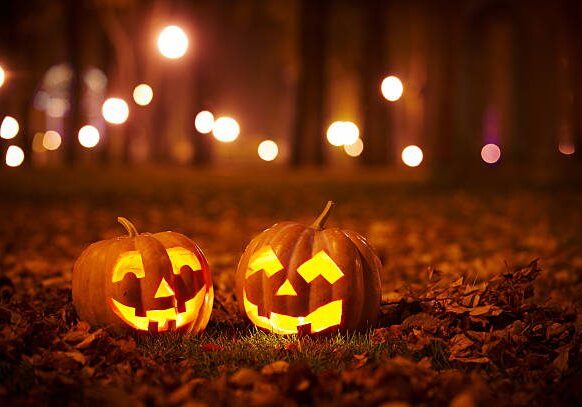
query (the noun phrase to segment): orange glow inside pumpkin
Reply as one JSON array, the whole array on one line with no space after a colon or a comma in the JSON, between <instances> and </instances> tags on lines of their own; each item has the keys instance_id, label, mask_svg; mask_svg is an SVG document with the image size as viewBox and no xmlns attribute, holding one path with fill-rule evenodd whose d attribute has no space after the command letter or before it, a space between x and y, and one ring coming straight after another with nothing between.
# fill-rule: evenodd
<instances>
[{"instance_id":1,"label":"orange glow inside pumpkin","mask_svg":"<svg viewBox=\"0 0 582 407\"><path fill-rule=\"evenodd\" d=\"M316 333L341 324L343 300L332 301L319 307L305 316L293 316L272 312L267 316L259 315L259 307L248 299L246 290L243 290L243 303L246 314L253 324L264 329L280 334L297 334L301 326L310 325L311 333ZM322 250L298 267L298 273L308 284L320 275L332 285L345 275L326 252ZM256 252L250 260L246 273L246 278L261 270L269 277L284 269L275 252L270 246L265 246ZM291 283L287 278L276 292L276 296L299 296Z\"/></svg>"},{"instance_id":2,"label":"orange glow inside pumpkin","mask_svg":"<svg viewBox=\"0 0 582 407\"><path fill-rule=\"evenodd\" d=\"M138 330L148 331L151 322L157 322L157 332L162 332L171 329L170 321L174 321L176 329L195 321L204 306L213 300L213 291L211 286L208 292L205 284L193 297L185 302L185 312L177 312L177 302L174 298L174 307L160 310L146 310L146 316L137 316L135 308L124 304L112 298L108 299L113 312L129 325ZM114 268L112 275L112 283L120 282L127 273L133 273L138 278L144 278L145 274L141 254L137 251L130 251L121 255ZM175 275L179 275L183 266L189 266L195 273L202 270L201 263L194 253L182 247L174 247L166 250L172 265L172 271ZM155 298L174 297L176 293L163 277L155 293Z\"/></svg>"}]
</instances>

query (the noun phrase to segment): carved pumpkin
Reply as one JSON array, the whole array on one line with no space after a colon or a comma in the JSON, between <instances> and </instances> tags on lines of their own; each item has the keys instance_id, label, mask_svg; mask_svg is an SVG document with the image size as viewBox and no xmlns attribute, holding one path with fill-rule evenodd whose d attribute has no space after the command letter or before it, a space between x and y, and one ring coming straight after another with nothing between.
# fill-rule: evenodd
<instances>
[{"instance_id":1,"label":"carved pumpkin","mask_svg":"<svg viewBox=\"0 0 582 407\"><path fill-rule=\"evenodd\" d=\"M129 235L92 244L83 252L74 265L72 283L73 302L80 318L92 324L108 325L118 330L127 329L155 332L177 330L192 333L201 332L206 326L211 314L213 299L213 288L208 264L200 248L185 236L175 232L149 233L139 234L131 222L121 217L117 220L125 227Z\"/></svg>"},{"instance_id":2,"label":"carved pumpkin","mask_svg":"<svg viewBox=\"0 0 582 407\"><path fill-rule=\"evenodd\" d=\"M333 205L330 200L322 213L310 227L294 222L277 223L254 238L247 247L238 265L236 277L236 292L241 311L257 327L280 334L310 334L343 330L354 330L369 326L375 322L379 311L381 292L379 272L381 268L380 261L366 240L357 233L336 228L323 229Z\"/></svg>"}]
</instances>

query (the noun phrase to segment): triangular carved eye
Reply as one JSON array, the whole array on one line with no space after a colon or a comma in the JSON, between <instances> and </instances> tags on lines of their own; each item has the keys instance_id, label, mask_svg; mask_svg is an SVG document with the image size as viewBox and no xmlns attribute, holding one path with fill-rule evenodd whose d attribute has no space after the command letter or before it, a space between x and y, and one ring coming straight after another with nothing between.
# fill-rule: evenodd
<instances>
[{"instance_id":1,"label":"triangular carved eye","mask_svg":"<svg viewBox=\"0 0 582 407\"><path fill-rule=\"evenodd\" d=\"M291 283L287 278L284 283L280 286L275 295L278 296L297 296L297 293Z\"/></svg>"},{"instance_id":2,"label":"triangular carved eye","mask_svg":"<svg viewBox=\"0 0 582 407\"><path fill-rule=\"evenodd\" d=\"M322 250L316 254L310 259L297 268L298 273L309 283L320 275L326 279L331 284L333 284L344 275L344 274L326 252Z\"/></svg>"},{"instance_id":3,"label":"triangular carved eye","mask_svg":"<svg viewBox=\"0 0 582 407\"><path fill-rule=\"evenodd\" d=\"M248 277L262 269L268 277L270 277L284 268L283 267L276 255L271 246L265 246L255 253L252 257L249 263L245 278L249 278Z\"/></svg>"},{"instance_id":4,"label":"triangular carved eye","mask_svg":"<svg viewBox=\"0 0 582 407\"><path fill-rule=\"evenodd\" d=\"M162 278L162 280L155 294L154 298L158 298L174 296L175 294L174 290L173 290L165 279L166 278Z\"/></svg>"}]
</instances>

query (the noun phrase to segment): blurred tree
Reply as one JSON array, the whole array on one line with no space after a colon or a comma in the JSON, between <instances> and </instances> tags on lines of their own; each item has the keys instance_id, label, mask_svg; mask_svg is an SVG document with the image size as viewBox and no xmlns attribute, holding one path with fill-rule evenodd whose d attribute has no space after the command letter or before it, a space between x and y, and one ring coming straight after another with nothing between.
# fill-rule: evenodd
<instances>
[{"instance_id":1,"label":"blurred tree","mask_svg":"<svg viewBox=\"0 0 582 407\"><path fill-rule=\"evenodd\" d=\"M101 28L105 36L109 51L105 67L108 79L108 96L121 97L131 104L133 86L137 85L137 68L140 64L137 55L139 42L134 39L139 38L138 29L142 24L142 10L146 9L150 1L144 1L140 3L134 0L93 0L95 5ZM132 130L133 112L131 111L128 123L120 126L108 126L107 133L100 142L101 156L102 161L107 162L115 158L125 162L129 162L132 137L128 133Z\"/></svg>"},{"instance_id":2,"label":"blurred tree","mask_svg":"<svg viewBox=\"0 0 582 407\"><path fill-rule=\"evenodd\" d=\"M58 60L62 49L60 41L59 32L54 29L62 10L60 2L47 2L40 0L32 0L25 2L3 2L0 14L0 62L8 73L6 81L0 91L0 120L6 115L13 115L20 123L20 132L14 140L0 140L0 152L2 159L9 144L17 144L25 151L25 164L29 164L31 160L31 147L33 131L30 126L29 114L31 110L37 87L49 66Z\"/></svg>"},{"instance_id":3,"label":"blurred tree","mask_svg":"<svg viewBox=\"0 0 582 407\"><path fill-rule=\"evenodd\" d=\"M363 164L373 166L386 164L392 153L390 149L389 116L385 101L380 92L380 84L389 65L386 56L385 30L386 22L386 8L388 4L388 0L371 0L362 4L365 10L364 25L364 43L362 49L363 53L362 64L360 68L362 87L362 102L363 113L362 132L365 136L365 147L361 156Z\"/></svg>"},{"instance_id":4,"label":"blurred tree","mask_svg":"<svg viewBox=\"0 0 582 407\"><path fill-rule=\"evenodd\" d=\"M299 67L295 105L294 129L291 141L292 145L291 164L295 166L308 165L320 165L324 163L323 142L325 133L324 124L324 108L326 80L326 37L328 22L328 0L301 0L299 8L300 17L299 54Z\"/></svg>"},{"instance_id":5,"label":"blurred tree","mask_svg":"<svg viewBox=\"0 0 582 407\"><path fill-rule=\"evenodd\" d=\"M480 137L480 133L459 132L458 118L462 104L460 94L460 64L463 59L464 51L462 47L462 11L453 3L436 3L428 2L427 7L430 13L429 26L430 45L427 57L428 64L427 71L426 104L427 106L425 132L430 154L427 158L434 170L435 175L444 175L457 169L456 164L462 167L462 162L468 162L471 143ZM475 100L475 95L467 92L465 103L470 99ZM464 85L468 88L472 83ZM473 52L479 53L478 49Z\"/></svg>"},{"instance_id":6,"label":"blurred tree","mask_svg":"<svg viewBox=\"0 0 582 407\"><path fill-rule=\"evenodd\" d=\"M66 116L65 127L65 132L66 136L63 145L65 152L65 159L70 164L74 162L77 156L78 144L75 137L78 131L82 126L82 105L81 107L82 95L83 56L82 49L86 46L85 35L85 2L77 0L67 0L66 5L66 14L65 39L66 45L67 61L72 70L72 74L69 86L69 110Z\"/></svg>"},{"instance_id":7,"label":"blurred tree","mask_svg":"<svg viewBox=\"0 0 582 407\"><path fill-rule=\"evenodd\" d=\"M196 27L197 42L192 85L193 102L192 105L192 119L199 111L206 110L213 111L214 100L212 84L214 80L212 73L212 67L215 62L216 49L219 45L217 40L216 27L218 12L215 1L199 1L193 5L193 20ZM196 166L208 166L213 160L212 138L210 134L201 135L191 128L193 149L192 164ZM192 126L193 121L187 125Z\"/></svg>"}]
</instances>

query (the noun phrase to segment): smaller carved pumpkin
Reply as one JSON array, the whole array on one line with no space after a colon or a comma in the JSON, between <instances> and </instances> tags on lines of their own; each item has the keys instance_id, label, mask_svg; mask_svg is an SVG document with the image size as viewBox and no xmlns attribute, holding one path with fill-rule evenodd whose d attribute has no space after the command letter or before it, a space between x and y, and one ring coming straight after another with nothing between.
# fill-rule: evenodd
<instances>
[{"instance_id":1,"label":"smaller carved pumpkin","mask_svg":"<svg viewBox=\"0 0 582 407\"><path fill-rule=\"evenodd\" d=\"M241 312L259 328L280 334L311 334L341 330L353 330L368 327L376 321L381 298L380 275L381 263L368 242L357 233L337 228L324 229L324 225L334 204L330 200L322 213L310 227L294 222L277 223L254 238L247 247L238 265L236 277L236 292Z\"/></svg>"},{"instance_id":2,"label":"smaller carved pumpkin","mask_svg":"<svg viewBox=\"0 0 582 407\"><path fill-rule=\"evenodd\" d=\"M80 318L92 324L110 326L117 330L131 329L154 332L177 330L190 333L200 332L206 327L212 310L213 288L208 264L200 248L186 236L171 231L152 234L138 234L133 224L121 216L118 220L126 229L128 236L97 242L86 248L74 265L72 281L73 302Z\"/></svg>"}]
</instances>

